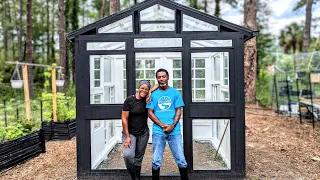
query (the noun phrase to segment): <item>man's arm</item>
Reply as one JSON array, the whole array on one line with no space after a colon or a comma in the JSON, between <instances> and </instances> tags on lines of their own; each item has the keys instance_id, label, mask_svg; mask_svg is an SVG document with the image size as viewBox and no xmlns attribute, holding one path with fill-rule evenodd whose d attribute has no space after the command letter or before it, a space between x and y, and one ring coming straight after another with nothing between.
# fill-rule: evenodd
<instances>
[{"instance_id":1,"label":"man's arm","mask_svg":"<svg viewBox=\"0 0 320 180\"><path fill-rule=\"evenodd\" d=\"M173 124L169 125L164 131L167 133L169 133L175 128L181 117L181 107L177 108L176 109L176 110Z\"/></svg>"},{"instance_id":2,"label":"man's arm","mask_svg":"<svg viewBox=\"0 0 320 180\"><path fill-rule=\"evenodd\" d=\"M153 109L148 109L148 115L149 117L154 123L163 128L167 127L168 125L163 123L155 116L154 111Z\"/></svg>"}]
</instances>

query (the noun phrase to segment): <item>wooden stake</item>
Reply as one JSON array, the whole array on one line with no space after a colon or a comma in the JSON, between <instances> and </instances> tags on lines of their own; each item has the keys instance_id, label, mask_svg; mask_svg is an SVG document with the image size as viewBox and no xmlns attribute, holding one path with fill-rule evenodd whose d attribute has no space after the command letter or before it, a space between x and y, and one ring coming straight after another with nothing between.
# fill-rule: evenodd
<instances>
[{"instance_id":1,"label":"wooden stake","mask_svg":"<svg viewBox=\"0 0 320 180\"><path fill-rule=\"evenodd\" d=\"M221 139L218 147L214 158L214 160L215 162L218 154L218 152L219 150L221 145L226 133L227 129L229 125L230 119L229 119L224 130L223 135Z\"/></svg>"},{"instance_id":2,"label":"wooden stake","mask_svg":"<svg viewBox=\"0 0 320 180\"><path fill-rule=\"evenodd\" d=\"M53 121L56 122L57 122L57 111L56 96L56 69L54 68L52 68L52 92L53 108Z\"/></svg>"},{"instance_id":3,"label":"wooden stake","mask_svg":"<svg viewBox=\"0 0 320 180\"><path fill-rule=\"evenodd\" d=\"M29 120L31 119L31 115L30 100L29 91L28 76L27 65L23 65L22 68L23 74L24 90L25 103L26 113L26 119Z\"/></svg>"}]
</instances>

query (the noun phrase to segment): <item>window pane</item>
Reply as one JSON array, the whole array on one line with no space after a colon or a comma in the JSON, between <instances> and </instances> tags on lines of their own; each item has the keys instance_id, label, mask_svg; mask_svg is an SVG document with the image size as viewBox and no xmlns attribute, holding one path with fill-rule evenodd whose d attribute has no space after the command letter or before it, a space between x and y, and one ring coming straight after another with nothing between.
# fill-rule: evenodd
<instances>
[{"instance_id":1,"label":"window pane","mask_svg":"<svg viewBox=\"0 0 320 180\"><path fill-rule=\"evenodd\" d=\"M134 47L137 48L144 48L161 47L182 47L182 39L180 38L149 38L147 39L134 39Z\"/></svg>"},{"instance_id":2,"label":"window pane","mask_svg":"<svg viewBox=\"0 0 320 180\"><path fill-rule=\"evenodd\" d=\"M101 94L95 94L94 97L94 104L100 104L101 102Z\"/></svg>"},{"instance_id":3,"label":"window pane","mask_svg":"<svg viewBox=\"0 0 320 180\"><path fill-rule=\"evenodd\" d=\"M151 87L153 87L155 84L155 80L150 80Z\"/></svg>"},{"instance_id":4,"label":"window pane","mask_svg":"<svg viewBox=\"0 0 320 180\"><path fill-rule=\"evenodd\" d=\"M191 40L191 47L196 47L194 48L199 47L232 47L232 40Z\"/></svg>"},{"instance_id":5,"label":"window pane","mask_svg":"<svg viewBox=\"0 0 320 180\"><path fill-rule=\"evenodd\" d=\"M218 27L212 24L210 24L206 22L200 20L187 15L183 14L183 31L218 31Z\"/></svg>"},{"instance_id":6,"label":"window pane","mask_svg":"<svg viewBox=\"0 0 320 180\"><path fill-rule=\"evenodd\" d=\"M94 73L94 78L96 79L100 79L100 70L95 70Z\"/></svg>"},{"instance_id":7,"label":"window pane","mask_svg":"<svg viewBox=\"0 0 320 180\"><path fill-rule=\"evenodd\" d=\"M143 21L149 21L166 20L175 20L175 11L171 9L165 7L158 4L153 6L152 6L146 9L141 11L140 14L140 20Z\"/></svg>"},{"instance_id":8,"label":"window pane","mask_svg":"<svg viewBox=\"0 0 320 180\"><path fill-rule=\"evenodd\" d=\"M225 120L211 119L193 119L192 123L193 149L193 170L231 170L231 154L230 131L230 124L229 119ZM216 153L217 157L215 158ZM223 137L224 131L225 133ZM224 122L227 121L227 123Z\"/></svg>"},{"instance_id":9,"label":"window pane","mask_svg":"<svg viewBox=\"0 0 320 180\"><path fill-rule=\"evenodd\" d=\"M182 88L182 80L173 80L173 87L176 88Z\"/></svg>"},{"instance_id":10,"label":"window pane","mask_svg":"<svg viewBox=\"0 0 320 180\"><path fill-rule=\"evenodd\" d=\"M173 70L173 78L182 78L182 70Z\"/></svg>"},{"instance_id":11,"label":"window pane","mask_svg":"<svg viewBox=\"0 0 320 180\"><path fill-rule=\"evenodd\" d=\"M132 20L132 16L129 16L120 20L98 29L98 33L118 33L129 32L133 32L133 28L132 24L133 24Z\"/></svg>"},{"instance_id":12,"label":"window pane","mask_svg":"<svg viewBox=\"0 0 320 180\"><path fill-rule=\"evenodd\" d=\"M136 79L144 79L144 71L142 70L137 70L136 73Z\"/></svg>"},{"instance_id":13,"label":"window pane","mask_svg":"<svg viewBox=\"0 0 320 180\"><path fill-rule=\"evenodd\" d=\"M202 70L195 70L195 77L198 78L205 78L205 70L204 69Z\"/></svg>"},{"instance_id":14,"label":"window pane","mask_svg":"<svg viewBox=\"0 0 320 180\"><path fill-rule=\"evenodd\" d=\"M127 92L126 88L123 92L123 96L124 98L123 99L125 100L127 96Z\"/></svg>"},{"instance_id":15,"label":"window pane","mask_svg":"<svg viewBox=\"0 0 320 180\"><path fill-rule=\"evenodd\" d=\"M194 70L193 71L192 69L191 74L192 72L191 77L194 78Z\"/></svg>"},{"instance_id":16,"label":"window pane","mask_svg":"<svg viewBox=\"0 0 320 180\"><path fill-rule=\"evenodd\" d=\"M98 50L125 50L125 42L88 42L87 45L87 50L93 50L91 51Z\"/></svg>"},{"instance_id":17,"label":"window pane","mask_svg":"<svg viewBox=\"0 0 320 180\"><path fill-rule=\"evenodd\" d=\"M100 87L100 80L95 80L94 83L94 87Z\"/></svg>"},{"instance_id":18,"label":"window pane","mask_svg":"<svg viewBox=\"0 0 320 180\"><path fill-rule=\"evenodd\" d=\"M205 68L205 60L203 59L196 59L196 68Z\"/></svg>"},{"instance_id":19,"label":"window pane","mask_svg":"<svg viewBox=\"0 0 320 180\"><path fill-rule=\"evenodd\" d=\"M164 31L175 31L175 24L171 23L162 23L160 24L141 24L141 31L143 32L147 32Z\"/></svg>"},{"instance_id":20,"label":"window pane","mask_svg":"<svg viewBox=\"0 0 320 180\"><path fill-rule=\"evenodd\" d=\"M228 79L224 79L224 85L228 85Z\"/></svg>"},{"instance_id":21,"label":"window pane","mask_svg":"<svg viewBox=\"0 0 320 180\"><path fill-rule=\"evenodd\" d=\"M155 60L146 60L145 63L146 68L155 68Z\"/></svg>"},{"instance_id":22,"label":"window pane","mask_svg":"<svg viewBox=\"0 0 320 180\"><path fill-rule=\"evenodd\" d=\"M136 68L139 69L143 69L144 67L144 61L142 60L136 60Z\"/></svg>"},{"instance_id":23,"label":"window pane","mask_svg":"<svg viewBox=\"0 0 320 180\"><path fill-rule=\"evenodd\" d=\"M173 62L173 68L182 68L182 64L181 59L174 59Z\"/></svg>"},{"instance_id":24,"label":"window pane","mask_svg":"<svg viewBox=\"0 0 320 180\"><path fill-rule=\"evenodd\" d=\"M228 69L224 69L224 78L228 78Z\"/></svg>"},{"instance_id":25,"label":"window pane","mask_svg":"<svg viewBox=\"0 0 320 180\"><path fill-rule=\"evenodd\" d=\"M229 66L228 63L228 57L226 56L224 56L224 67L228 67Z\"/></svg>"},{"instance_id":26,"label":"window pane","mask_svg":"<svg viewBox=\"0 0 320 180\"><path fill-rule=\"evenodd\" d=\"M147 79L151 78L155 78L155 71L153 70L146 70L146 78L149 78Z\"/></svg>"},{"instance_id":27,"label":"window pane","mask_svg":"<svg viewBox=\"0 0 320 180\"><path fill-rule=\"evenodd\" d=\"M111 81L111 71L112 73L111 67L112 69L111 64L111 59L105 58L104 61L104 72L106 72L102 74L104 74L104 82L106 83L110 83Z\"/></svg>"},{"instance_id":28,"label":"window pane","mask_svg":"<svg viewBox=\"0 0 320 180\"><path fill-rule=\"evenodd\" d=\"M205 88L205 80L196 80L196 88Z\"/></svg>"},{"instance_id":29,"label":"window pane","mask_svg":"<svg viewBox=\"0 0 320 180\"><path fill-rule=\"evenodd\" d=\"M205 97L205 90L196 90L196 97L194 98L199 99L204 99Z\"/></svg>"},{"instance_id":30,"label":"window pane","mask_svg":"<svg viewBox=\"0 0 320 180\"><path fill-rule=\"evenodd\" d=\"M123 70L123 76L125 80L126 78L126 70Z\"/></svg>"},{"instance_id":31,"label":"window pane","mask_svg":"<svg viewBox=\"0 0 320 180\"><path fill-rule=\"evenodd\" d=\"M100 69L100 58L95 58L94 61L94 69Z\"/></svg>"}]
</instances>

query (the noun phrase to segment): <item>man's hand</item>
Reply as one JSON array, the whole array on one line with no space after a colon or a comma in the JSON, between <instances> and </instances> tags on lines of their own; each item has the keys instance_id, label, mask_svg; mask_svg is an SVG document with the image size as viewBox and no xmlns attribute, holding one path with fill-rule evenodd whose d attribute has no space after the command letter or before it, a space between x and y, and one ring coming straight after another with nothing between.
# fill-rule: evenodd
<instances>
[{"instance_id":1,"label":"man's hand","mask_svg":"<svg viewBox=\"0 0 320 180\"><path fill-rule=\"evenodd\" d=\"M124 144L124 147L127 148L131 148L132 142L131 138L130 137L126 137Z\"/></svg>"},{"instance_id":2,"label":"man's hand","mask_svg":"<svg viewBox=\"0 0 320 180\"><path fill-rule=\"evenodd\" d=\"M175 128L174 125L168 125L168 127L167 125L165 129L164 127L164 132L168 134L171 133L174 128Z\"/></svg>"},{"instance_id":3,"label":"man's hand","mask_svg":"<svg viewBox=\"0 0 320 180\"><path fill-rule=\"evenodd\" d=\"M151 100L151 93L149 93L146 98L146 103L149 104Z\"/></svg>"}]
</instances>

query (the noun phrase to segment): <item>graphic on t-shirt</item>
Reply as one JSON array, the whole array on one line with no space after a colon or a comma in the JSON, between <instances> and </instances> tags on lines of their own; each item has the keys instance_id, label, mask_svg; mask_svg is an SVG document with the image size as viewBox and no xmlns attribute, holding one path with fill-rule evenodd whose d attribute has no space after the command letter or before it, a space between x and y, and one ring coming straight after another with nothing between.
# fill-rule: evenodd
<instances>
[{"instance_id":1,"label":"graphic on t-shirt","mask_svg":"<svg viewBox=\"0 0 320 180\"><path fill-rule=\"evenodd\" d=\"M158 101L158 105L161 110L165 110L169 109L172 103L171 99L169 99L171 98L167 96L164 96L160 97Z\"/></svg>"}]
</instances>

